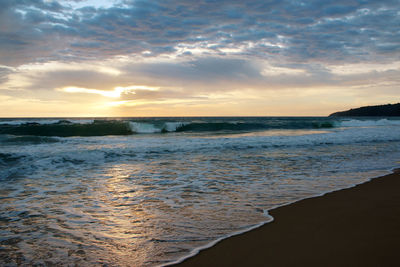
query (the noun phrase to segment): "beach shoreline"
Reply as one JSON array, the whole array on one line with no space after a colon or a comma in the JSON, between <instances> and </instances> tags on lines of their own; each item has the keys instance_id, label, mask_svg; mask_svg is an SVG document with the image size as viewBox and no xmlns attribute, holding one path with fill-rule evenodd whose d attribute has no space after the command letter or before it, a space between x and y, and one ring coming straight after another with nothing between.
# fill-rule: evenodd
<instances>
[{"instance_id":1,"label":"beach shoreline","mask_svg":"<svg viewBox=\"0 0 400 267\"><path fill-rule=\"evenodd\" d=\"M398 262L397 252L400 242L400 197L398 190L400 186L400 169L394 169L392 173L371 179L366 182L346 188L301 200L269 210L269 214L273 220L253 229L213 243L211 247L205 248L193 257L186 258L174 266L322 266L397 266Z\"/></svg>"}]
</instances>

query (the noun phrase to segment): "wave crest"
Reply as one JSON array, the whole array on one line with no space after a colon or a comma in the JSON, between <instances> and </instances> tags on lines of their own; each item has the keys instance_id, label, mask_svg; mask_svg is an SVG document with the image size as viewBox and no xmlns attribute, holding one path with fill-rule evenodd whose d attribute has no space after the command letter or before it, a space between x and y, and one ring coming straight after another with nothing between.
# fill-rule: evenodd
<instances>
[{"instance_id":1,"label":"wave crest","mask_svg":"<svg viewBox=\"0 0 400 267\"><path fill-rule=\"evenodd\" d=\"M346 127L365 127L384 126L395 126L400 125L400 120L390 120L386 119L370 120L363 120L352 119L348 120L345 120L341 121L340 125Z\"/></svg>"},{"instance_id":2,"label":"wave crest","mask_svg":"<svg viewBox=\"0 0 400 267\"><path fill-rule=\"evenodd\" d=\"M340 127L366 127L395 126L400 125L400 120L376 119L348 119L340 120L336 119L314 118L184 118L180 120L153 118L148 119L127 119L123 120L119 119L89 120L69 120L64 119L56 120L41 119L33 120L8 120L0 121L0 134L6 135L27 136L56 136L60 137L81 136L129 135L134 134L152 134L176 132L246 132L272 130L322 129ZM58 141L56 140L13 140L16 141L37 142Z\"/></svg>"}]
</instances>

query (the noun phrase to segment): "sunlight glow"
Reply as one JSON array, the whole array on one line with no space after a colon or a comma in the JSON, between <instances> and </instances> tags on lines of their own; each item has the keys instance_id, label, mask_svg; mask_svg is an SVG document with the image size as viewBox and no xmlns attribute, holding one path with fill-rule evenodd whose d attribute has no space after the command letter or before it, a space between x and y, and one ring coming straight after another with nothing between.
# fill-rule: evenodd
<instances>
[{"instance_id":1,"label":"sunlight glow","mask_svg":"<svg viewBox=\"0 0 400 267\"><path fill-rule=\"evenodd\" d=\"M107 91L94 89L90 89L78 87L67 87L60 90L69 93L81 93L98 94L107 97L111 97L116 98L120 97L121 93L119 90Z\"/></svg>"},{"instance_id":2,"label":"sunlight glow","mask_svg":"<svg viewBox=\"0 0 400 267\"><path fill-rule=\"evenodd\" d=\"M71 87L65 87L57 90L64 92L71 93L79 93L98 94L107 97L115 98L119 98L123 93L135 94L135 90L143 90L156 91L160 88L158 87L151 87L140 85L133 85L135 86L121 87L119 86L114 88L114 90L110 91L94 89L70 86Z\"/></svg>"}]
</instances>

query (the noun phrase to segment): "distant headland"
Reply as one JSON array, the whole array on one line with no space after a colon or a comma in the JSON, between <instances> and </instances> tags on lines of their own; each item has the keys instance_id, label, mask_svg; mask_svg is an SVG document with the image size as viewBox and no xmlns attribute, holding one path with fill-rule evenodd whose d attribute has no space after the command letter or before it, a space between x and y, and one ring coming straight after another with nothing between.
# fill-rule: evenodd
<instances>
[{"instance_id":1,"label":"distant headland","mask_svg":"<svg viewBox=\"0 0 400 267\"><path fill-rule=\"evenodd\" d=\"M346 111L336 112L329 115L331 118L332 116L339 117L345 117L350 116L348 117L357 116L399 116L400 118L400 103L395 104L378 105L374 106L368 106L357 108L351 109Z\"/></svg>"}]
</instances>

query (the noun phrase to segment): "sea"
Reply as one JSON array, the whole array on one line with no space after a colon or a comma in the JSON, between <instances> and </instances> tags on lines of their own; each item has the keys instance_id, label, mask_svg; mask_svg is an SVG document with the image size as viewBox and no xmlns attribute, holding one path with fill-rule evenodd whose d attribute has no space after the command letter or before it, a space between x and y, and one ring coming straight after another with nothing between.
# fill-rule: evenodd
<instances>
[{"instance_id":1,"label":"sea","mask_svg":"<svg viewBox=\"0 0 400 267\"><path fill-rule=\"evenodd\" d=\"M400 118L272 117L164 117L160 118L60 118L0 119L0 266L163 266L181 261L227 237L250 230L274 219L267 213L270 209L339 189L351 187L387 173L400 166Z\"/></svg>"}]
</instances>

